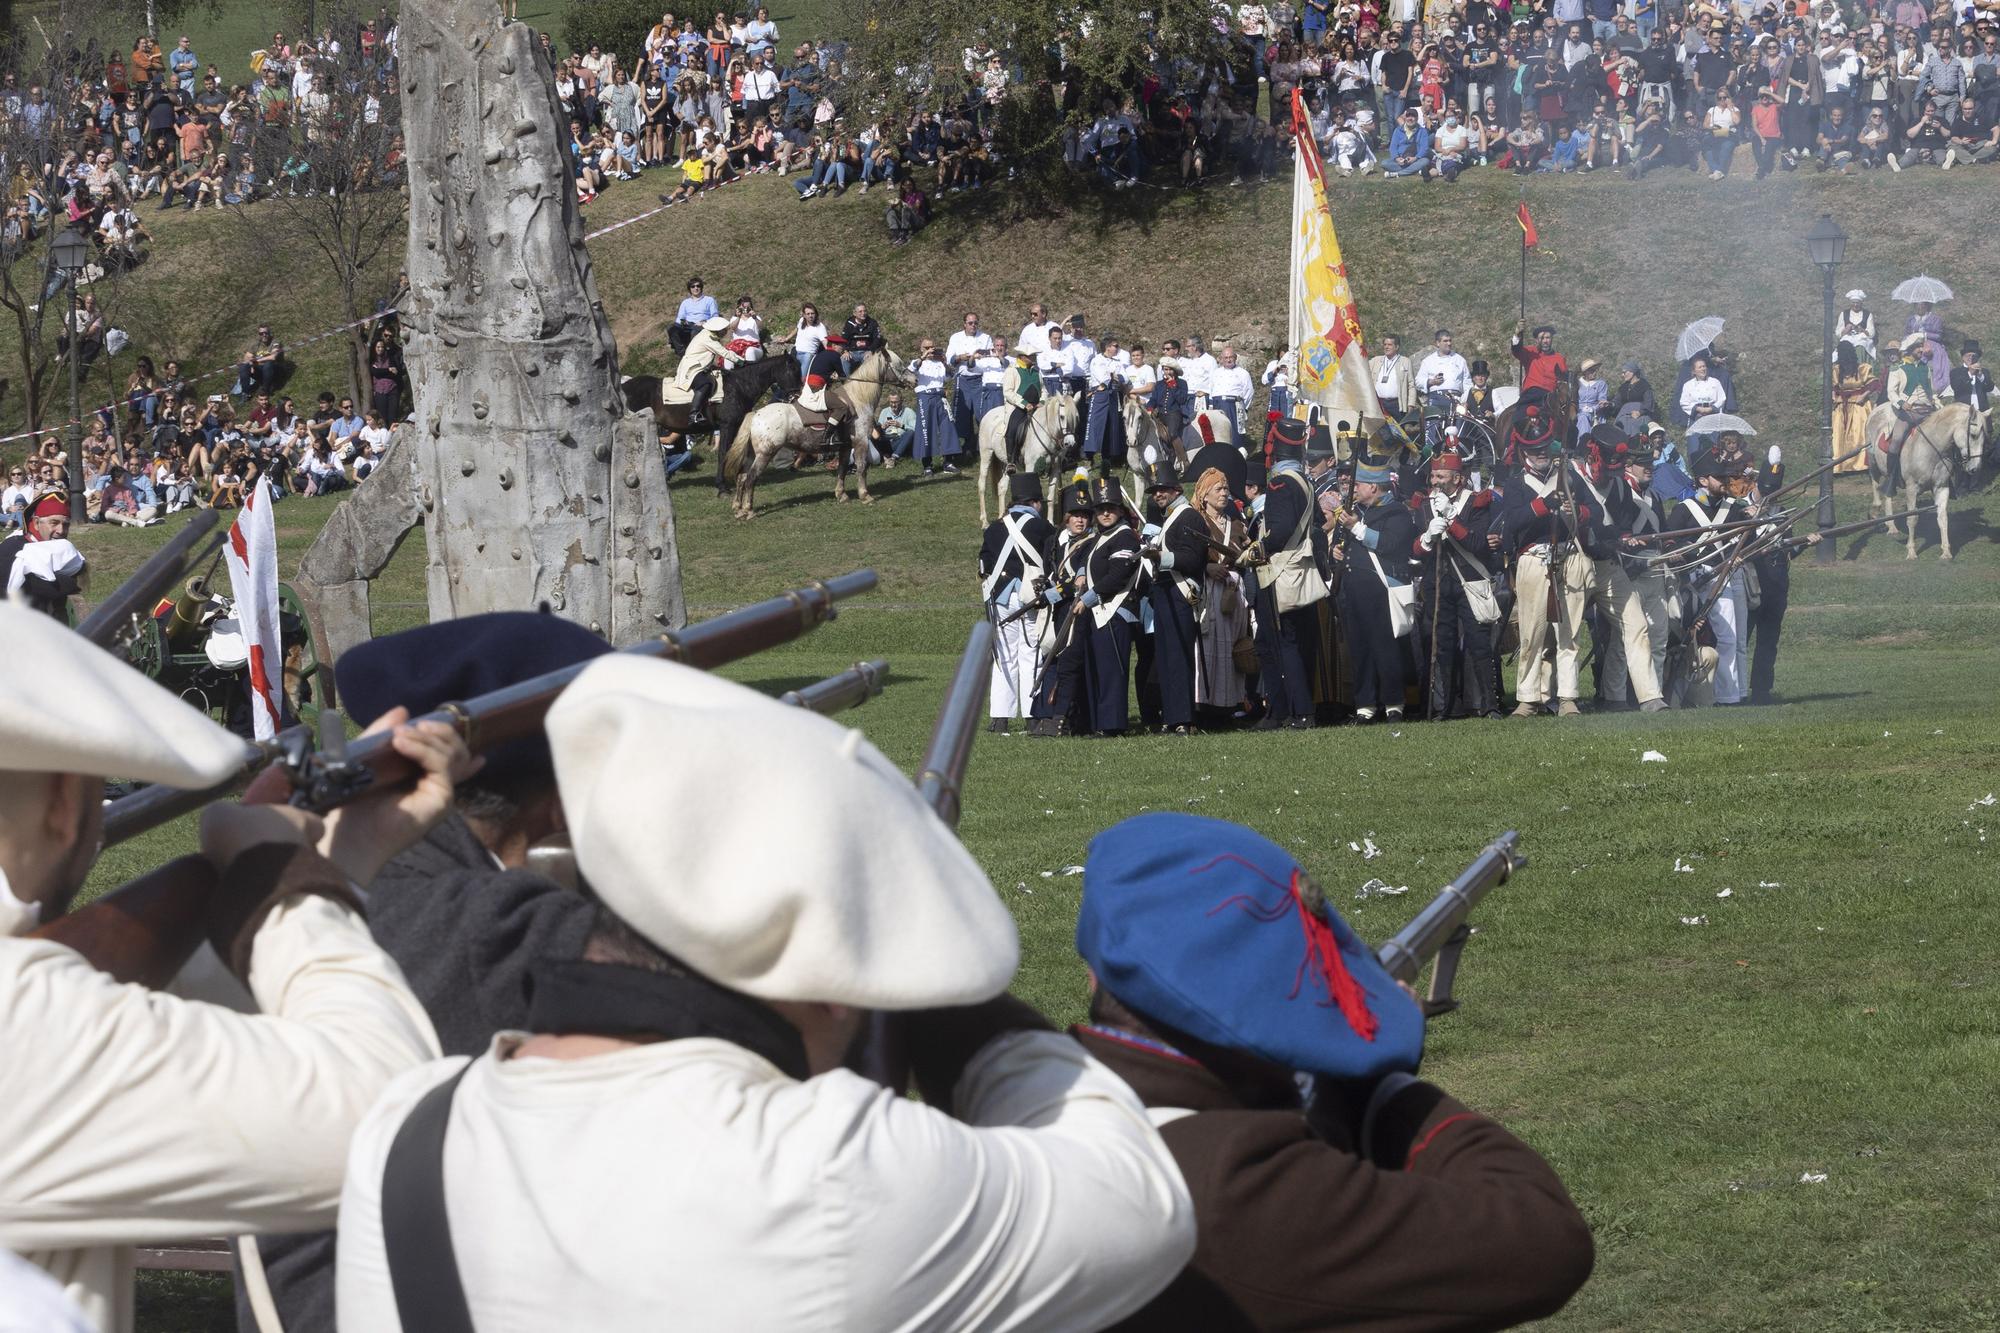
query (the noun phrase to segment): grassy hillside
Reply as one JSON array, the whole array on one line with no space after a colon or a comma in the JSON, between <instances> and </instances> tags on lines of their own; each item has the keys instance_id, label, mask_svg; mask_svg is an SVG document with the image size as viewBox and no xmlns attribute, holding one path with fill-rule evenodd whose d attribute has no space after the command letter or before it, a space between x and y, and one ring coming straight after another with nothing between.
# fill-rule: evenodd
<instances>
[{"instance_id":1,"label":"grassy hillside","mask_svg":"<svg viewBox=\"0 0 2000 1333\"><path fill-rule=\"evenodd\" d=\"M1370 939L1387 936L1495 832L1520 829L1532 867L1482 908L1460 988L1467 1008L1433 1027L1425 1072L1516 1128L1554 1161L1594 1224L1598 1272L1556 1329L2000 1328L1986 1269L2000 1175L1987 1149L2000 996L1987 794L2000 788L2000 714L1990 683L2000 616L2000 512L1984 491L1957 505L1958 562L1908 561L1887 536L1844 541L1831 569L1798 563L1776 708L1555 721L1061 744L981 735L970 774L963 835L1021 922L1024 993L1066 1021L1081 1015L1082 974L1069 943L1088 838L1139 809L1185 809L1249 822L1297 851ZM814 298L828 314L865 299L904 344L955 327L967 307L1011 328L1035 297L1128 335L1231 334L1259 358L1282 337L1288 190L1133 193L1026 216L993 192L963 195L908 249L888 249L872 195L799 204L779 181L756 180L608 236L592 252L628 365L658 364L661 328L693 270L721 297L750 289L774 317ZM1728 316L1746 415L1788 449L1816 448L1820 283L1797 238L1825 210L1855 235L1840 286L1864 285L1889 323L1888 286L1922 265L1966 294L1946 311L1953 333L1990 339L2000 248L1989 226L1990 174L1907 174L1894 178L1762 182L1539 180L1525 191L1549 250L1530 267L1529 316L1558 322L1571 355L1635 356L1669 380L1673 333L1696 314ZM690 604L710 611L858 564L881 571L883 590L810 639L739 666L736 676L771 689L883 654L896 673L886 695L854 716L898 763L914 764L977 600L970 574L976 499L965 482L918 482L901 470L882 479L875 507L836 506L823 475L779 478L755 524L733 523L699 477L674 486ZM1518 302L1514 181L1475 175L1456 186L1343 182L1334 205L1370 336L1451 324L1468 354L1500 355ZM324 317L327 290L306 258L275 235L254 251L203 245L206 216L167 218L150 280L301 330ZM208 1286L148 1287L148 1329L224 1329ZM410 542L378 590L378 630L421 618L421 547ZM84 536L105 579L134 564L161 534L91 531ZM99 888L186 847L181 828L106 855ZM292 499L278 511L291 561L333 506ZM588 210L598 227L646 207L652 187L622 186ZM192 357L224 351L233 338L188 321ZM1363 901L1339 893L1376 877L1411 894ZM1840 488L1843 519L1862 504L1852 481ZM1382 850L1370 861L1348 848L1366 835Z\"/></svg>"}]
</instances>

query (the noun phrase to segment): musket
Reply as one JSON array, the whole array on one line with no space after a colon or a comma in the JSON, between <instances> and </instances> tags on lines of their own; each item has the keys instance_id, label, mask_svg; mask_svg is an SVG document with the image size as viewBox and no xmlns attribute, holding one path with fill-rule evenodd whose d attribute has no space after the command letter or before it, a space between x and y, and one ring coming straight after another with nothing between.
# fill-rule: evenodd
<instances>
[{"instance_id":1,"label":"musket","mask_svg":"<svg viewBox=\"0 0 2000 1333\"><path fill-rule=\"evenodd\" d=\"M212 788L193 792L153 785L111 803L104 813L104 845L113 845L239 791L274 761L284 763L293 776L294 803L324 813L380 783L402 783L417 776L414 766L395 752L387 732L358 738L339 764L327 763L315 750L311 733L303 726L290 728L267 742L248 744L240 770ZM667 632L623 651L708 670L791 641L835 617L839 601L873 589L878 581L873 570L860 570L810 585L679 630ZM451 702L412 721L444 723L457 732L474 752L538 733L557 696L588 663L553 671L463 702Z\"/></svg>"},{"instance_id":2,"label":"musket","mask_svg":"<svg viewBox=\"0 0 2000 1333\"><path fill-rule=\"evenodd\" d=\"M1451 993L1460 957L1472 931L1466 921L1474 907L1494 888L1507 882L1527 861L1518 851L1519 833L1509 830L1493 841L1406 926L1377 950L1377 961L1397 981L1412 985L1434 957L1436 961L1429 988L1421 1002L1426 1018L1448 1013L1460 1005Z\"/></svg>"},{"instance_id":3,"label":"musket","mask_svg":"<svg viewBox=\"0 0 2000 1333\"><path fill-rule=\"evenodd\" d=\"M178 859L42 926L31 937L66 945L117 981L137 983L155 989L167 986L206 937L208 917L219 878L216 868L204 856L190 855ZM844 672L779 696L779 701L825 716L862 703L880 693L887 676L888 662L879 659L860 663ZM529 848L527 868L574 889L580 885L567 835ZM336 709L321 713L327 743L337 753L342 745Z\"/></svg>"},{"instance_id":4,"label":"musket","mask_svg":"<svg viewBox=\"0 0 2000 1333\"><path fill-rule=\"evenodd\" d=\"M925 803L948 825L957 827L964 781L982 713L980 705L989 676L997 636L990 619L982 619L973 625L937 718L915 784ZM877 1010L870 1014L865 1042L858 1055L859 1072L899 1094L909 1086L910 1071L903 1029L893 1014Z\"/></svg>"},{"instance_id":5,"label":"musket","mask_svg":"<svg viewBox=\"0 0 2000 1333\"><path fill-rule=\"evenodd\" d=\"M135 619L149 614L166 593L180 583L187 570L210 556L227 537L218 533L210 544L198 552L196 548L219 522L219 510L209 509L198 512L188 523L123 582L76 627L76 631L98 647L111 648Z\"/></svg>"},{"instance_id":6,"label":"musket","mask_svg":"<svg viewBox=\"0 0 2000 1333\"><path fill-rule=\"evenodd\" d=\"M1786 538L1785 546L1802 546L1808 544L1814 536L1826 539L1863 531L1918 515L1920 510L1913 508L1899 513L1886 514L1875 518L1867 519L1818 531L1803 537Z\"/></svg>"},{"instance_id":7,"label":"musket","mask_svg":"<svg viewBox=\"0 0 2000 1333\"><path fill-rule=\"evenodd\" d=\"M780 701L825 716L862 704L880 694L885 685L888 668L887 660L875 659L858 663L846 671L780 695Z\"/></svg>"}]
</instances>

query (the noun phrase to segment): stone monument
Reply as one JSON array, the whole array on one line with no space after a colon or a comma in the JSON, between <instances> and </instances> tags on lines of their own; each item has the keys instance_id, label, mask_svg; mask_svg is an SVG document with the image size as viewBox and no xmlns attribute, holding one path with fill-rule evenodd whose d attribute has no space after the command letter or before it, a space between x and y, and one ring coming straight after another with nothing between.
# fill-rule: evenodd
<instances>
[{"instance_id":1,"label":"stone monument","mask_svg":"<svg viewBox=\"0 0 2000 1333\"><path fill-rule=\"evenodd\" d=\"M549 609L624 646L685 622L672 505L650 412L627 413L620 394L617 350L597 293L583 234L552 65L533 28L501 19L493 0L405 0L400 12L399 67L409 179L408 297L401 312L415 408L381 466L338 508L301 563L299 583L331 658L370 636L368 587L412 528L422 525L428 546L428 607L433 622L487 611Z\"/></svg>"}]
</instances>

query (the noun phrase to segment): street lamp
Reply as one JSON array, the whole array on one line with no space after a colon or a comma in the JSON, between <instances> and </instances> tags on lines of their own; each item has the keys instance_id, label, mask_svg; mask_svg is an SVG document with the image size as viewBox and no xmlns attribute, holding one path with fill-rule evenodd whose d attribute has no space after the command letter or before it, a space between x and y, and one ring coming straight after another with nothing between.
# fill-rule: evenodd
<instances>
[{"instance_id":1,"label":"street lamp","mask_svg":"<svg viewBox=\"0 0 2000 1333\"><path fill-rule=\"evenodd\" d=\"M1822 532L1834 526L1834 508L1832 484L1833 446L1833 428L1832 419L1835 311L1835 274L1843 260L1847 236L1828 214L1823 214L1806 235L1805 240L1810 259L1823 274L1822 429L1817 525ZM1824 540L1818 544L1816 561L1823 564L1832 562L1832 545Z\"/></svg>"},{"instance_id":2,"label":"street lamp","mask_svg":"<svg viewBox=\"0 0 2000 1333\"><path fill-rule=\"evenodd\" d=\"M76 290L80 273L90 259L90 246L85 237L72 227L65 227L51 242L52 265L63 274L68 291L67 358L69 363L70 417L68 429L68 482L71 524L79 528L86 520L81 452L79 369L80 336L76 324Z\"/></svg>"}]
</instances>

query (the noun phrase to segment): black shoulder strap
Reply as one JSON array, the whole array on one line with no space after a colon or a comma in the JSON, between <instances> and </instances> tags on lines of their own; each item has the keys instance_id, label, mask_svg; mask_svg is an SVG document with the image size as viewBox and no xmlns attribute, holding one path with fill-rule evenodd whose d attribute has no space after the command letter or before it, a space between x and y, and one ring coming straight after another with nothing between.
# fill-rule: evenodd
<instances>
[{"instance_id":1,"label":"black shoulder strap","mask_svg":"<svg viewBox=\"0 0 2000 1333\"><path fill-rule=\"evenodd\" d=\"M452 1101L461 1081L474 1065L469 1061L455 1076L431 1089L408 1115L393 1140L386 1160L380 1210L384 1243L400 1324L406 1333L475 1333L451 1238L444 1188L444 1148Z\"/></svg>"}]
</instances>

